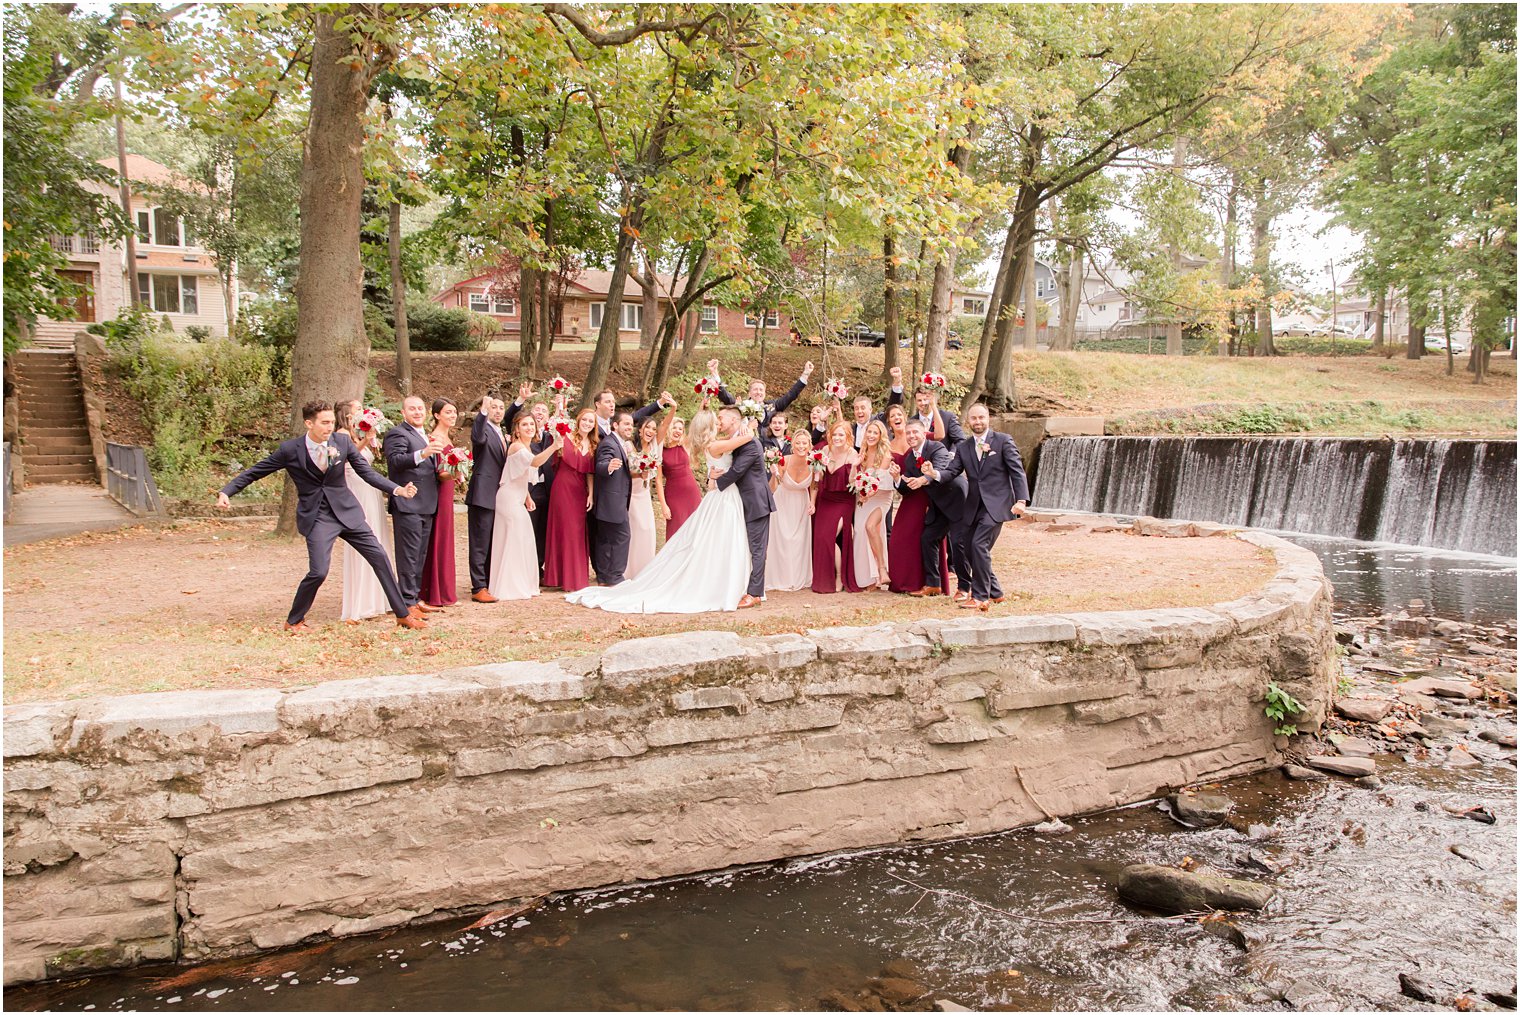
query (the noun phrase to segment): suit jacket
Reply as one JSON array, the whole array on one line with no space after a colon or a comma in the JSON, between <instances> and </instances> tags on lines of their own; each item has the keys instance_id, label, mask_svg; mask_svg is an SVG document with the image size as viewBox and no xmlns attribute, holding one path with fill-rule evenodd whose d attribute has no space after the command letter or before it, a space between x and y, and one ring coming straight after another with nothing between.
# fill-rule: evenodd
<instances>
[{"instance_id":1,"label":"suit jacket","mask_svg":"<svg viewBox=\"0 0 1520 1015\"><path fill-rule=\"evenodd\" d=\"M852 420L848 422L852 441L856 450L859 451L864 429L871 421L880 421L886 426L886 411L884 410L874 415L864 424L857 424ZM903 404L903 391L895 388L889 395L887 406Z\"/></svg>"},{"instance_id":2,"label":"suit jacket","mask_svg":"<svg viewBox=\"0 0 1520 1015\"><path fill-rule=\"evenodd\" d=\"M624 453L621 439L608 438L597 442L593 480L593 515L598 521L615 522L627 522L631 496L631 471L628 455ZM622 462L622 467L610 473L607 466L614 460Z\"/></svg>"},{"instance_id":3,"label":"suit jacket","mask_svg":"<svg viewBox=\"0 0 1520 1015\"><path fill-rule=\"evenodd\" d=\"M764 403L764 414L761 424L762 428L768 426L774 416L778 413L786 411L795 401L806 387L806 383L799 378L783 395L771 401ZM721 384L718 391L718 398L723 405L736 405L738 400Z\"/></svg>"},{"instance_id":4,"label":"suit jacket","mask_svg":"<svg viewBox=\"0 0 1520 1015\"><path fill-rule=\"evenodd\" d=\"M1010 520L1012 505L1018 501L1028 502L1029 494L1026 478L1018 448L1010 436L989 430L986 436L989 451L980 462L977 458L974 436L969 436L958 446L948 469L941 471L939 483L947 483L962 474L968 480L966 508L973 516L978 504L984 506L992 517L1001 520Z\"/></svg>"},{"instance_id":5,"label":"suit jacket","mask_svg":"<svg viewBox=\"0 0 1520 1015\"><path fill-rule=\"evenodd\" d=\"M391 427L382 438L382 451L386 459L389 476L397 485L416 484L417 495L410 499L390 497L388 509L393 514L433 514L437 512L438 499L437 456L430 456L417 462L415 453L427 447L427 439L408 423L402 422Z\"/></svg>"},{"instance_id":6,"label":"suit jacket","mask_svg":"<svg viewBox=\"0 0 1520 1015\"><path fill-rule=\"evenodd\" d=\"M744 515L747 523L769 518L776 508L769 486L768 475L761 446L758 440L752 440L734 450L731 466L716 481L716 486L721 490L737 483L740 487L740 494L744 507Z\"/></svg>"},{"instance_id":7,"label":"suit jacket","mask_svg":"<svg viewBox=\"0 0 1520 1015\"><path fill-rule=\"evenodd\" d=\"M778 453L785 454L790 443L789 439L784 445L782 440L777 438L767 431L762 433L758 437L763 451L776 450Z\"/></svg>"},{"instance_id":8,"label":"suit jacket","mask_svg":"<svg viewBox=\"0 0 1520 1015\"><path fill-rule=\"evenodd\" d=\"M351 466L366 483L388 493L394 492L398 485L374 470L347 436L334 432L325 445L336 449L337 457L324 472L315 465L306 449L306 436L283 441L272 454L245 470L221 489L229 497L236 495L256 480L281 470L288 471L298 491L297 528L303 536L309 533L318 516L321 504L325 501L339 521L351 528L367 527L363 510L346 483L345 465Z\"/></svg>"},{"instance_id":9,"label":"suit jacket","mask_svg":"<svg viewBox=\"0 0 1520 1015\"><path fill-rule=\"evenodd\" d=\"M637 437L638 430L642 425L644 421L658 413L662 409L657 398L656 400L634 411L632 415L635 435Z\"/></svg>"},{"instance_id":10,"label":"suit jacket","mask_svg":"<svg viewBox=\"0 0 1520 1015\"><path fill-rule=\"evenodd\" d=\"M936 512L953 523L962 521L968 486L965 475L959 475L949 482L931 482L923 488L930 498L930 512ZM950 467L955 453L941 443L926 439L920 449L919 456L933 465L936 470L942 473ZM904 460L898 485L899 491L905 494L910 490L904 480L923 476L918 459L910 449Z\"/></svg>"},{"instance_id":11,"label":"suit jacket","mask_svg":"<svg viewBox=\"0 0 1520 1015\"><path fill-rule=\"evenodd\" d=\"M950 449L954 449L966 438L967 434L960 425L955 414L943 408L936 410L944 426L945 432L944 446ZM926 442L935 440L931 430L926 430ZM917 413L909 414L908 419L919 418Z\"/></svg>"},{"instance_id":12,"label":"suit jacket","mask_svg":"<svg viewBox=\"0 0 1520 1015\"><path fill-rule=\"evenodd\" d=\"M529 485L529 494L540 510L547 504L558 462L558 455L552 455L541 465L536 468L541 481ZM553 444L553 433L546 429L530 442L530 449L535 457Z\"/></svg>"},{"instance_id":13,"label":"suit jacket","mask_svg":"<svg viewBox=\"0 0 1520 1015\"><path fill-rule=\"evenodd\" d=\"M488 510L494 510L496 497L505 463L506 443L501 429L491 422L485 412L478 412L474 418L471 436L472 444L473 468L466 499L467 505Z\"/></svg>"}]
</instances>

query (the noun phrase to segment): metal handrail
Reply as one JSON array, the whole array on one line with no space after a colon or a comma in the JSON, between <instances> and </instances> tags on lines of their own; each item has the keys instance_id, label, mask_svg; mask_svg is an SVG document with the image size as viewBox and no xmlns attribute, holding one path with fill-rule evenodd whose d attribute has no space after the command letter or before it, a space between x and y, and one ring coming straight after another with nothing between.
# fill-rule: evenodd
<instances>
[{"instance_id":1,"label":"metal handrail","mask_svg":"<svg viewBox=\"0 0 1520 1015\"><path fill-rule=\"evenodd\" d=\"M3 520L9 521L12 509L13 488L11 450L11 443L7 441L3 443Z\"/></svg>"},{"instance_id":2,"label":"metal handrail","mask_svg":"<svg viewBox=\"0 0 1520 1015\"><path fill-rule=\"evenodd\" d=\"M137 516L166 517L166 512L147 462L144 448L106 442L106 481L108 495Z\"/></svg>"}]
</instances>

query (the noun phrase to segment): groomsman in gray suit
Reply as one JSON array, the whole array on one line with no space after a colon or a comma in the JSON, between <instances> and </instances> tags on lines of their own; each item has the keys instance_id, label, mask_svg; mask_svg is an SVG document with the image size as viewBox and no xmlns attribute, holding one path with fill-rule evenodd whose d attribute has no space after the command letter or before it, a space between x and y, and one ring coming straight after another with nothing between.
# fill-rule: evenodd
<instances>
[{"instance_id":1,"label":"groomsman in gray suit","mask_svg":"<svg viewBox=\"0 0 1520 1015\"><path fill-rule=\"evenodd\" d=\"M392 426L382 438L382 449L390 476L395 482L415 485L416 495L409 499L390 498L389 510L393 518L394 542L398 583L403 597L413 616L434 612L438 609L419 602L427 549L438 505L437 457L444 449L443 441L427 436L423 428L427 414L426 404L420 396L410 395L403 400L403 422Z\"/></svg>"}]
</instances>

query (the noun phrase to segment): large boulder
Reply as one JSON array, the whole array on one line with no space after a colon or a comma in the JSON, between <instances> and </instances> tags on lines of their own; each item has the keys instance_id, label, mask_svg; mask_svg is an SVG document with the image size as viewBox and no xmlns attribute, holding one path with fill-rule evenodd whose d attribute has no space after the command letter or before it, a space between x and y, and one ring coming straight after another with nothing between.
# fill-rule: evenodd
<instances>
[{"instance_id":1,"label":"large boulder","mask_svg":"<svg viewBox=\"0 0 1520 1015\"><path fill-rule=\"evenodd\" d=\"M1386 699L1368 698L1342 698L1335 703L1335 710L1344 717L1356 721L1375 723L1385 718L1392 709L1394 702Z\"/></svg>"},{"instance_id":2,"label":"large boulder","mask_svg":"<svg viewBox=\"0 0 1520 1015\"><path fill-rule=\"evenodd\" d=\"M1373 775L1376 771L1375 763L1369 758L1320 756L1306 758L1307 765L1315 768L1354 778Z\"/></svg>"},{"instance_id":3,"label":"large boulder","mask_svg":"<svg viewBox=\"0 0 1520 1015\"><path fill-rule=\"evenodd\" d=\"M1147 908L1169 913L1182 913L1216 910L1262 909L1273 898L1274 890L1269 886L1210 873L1188 871L1152 864L1133 864L1125 867L1121 873L1117 892L1126 899Z\"/></svg>"},{"instance_id":4,"label":"large boulder","mask_svg":"<svg viewBox=\"0 0 1520 1015\"><path fill-rule=\"evenodd\" d=\"M1182 823L1192 827L1204 827L1217 825L1225 821L1234 808L1234 802L1221 794L1181 792L1168 796L1168 803L1174 816Z\"/></svg>"}]
</instances>

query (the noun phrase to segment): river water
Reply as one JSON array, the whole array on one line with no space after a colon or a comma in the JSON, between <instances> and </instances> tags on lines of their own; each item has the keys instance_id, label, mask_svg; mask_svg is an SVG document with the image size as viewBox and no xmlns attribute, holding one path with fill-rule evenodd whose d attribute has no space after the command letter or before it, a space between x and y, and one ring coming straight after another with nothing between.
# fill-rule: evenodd
<instances>
[{"instance_id":1,"label":"river water","mask_svg":"<svg viewBox=\"0 0 1520 1015\"><path fill-rule=\"evenodd\" d=\"M8 1009L375 1010L491 1010L814 1009L860 995L883 971L921 984L928 996L980 1009L1282 1009L1284 993L1301 1008L1399 1009L1423 1007L1399 994L1399 973L1415 975L1448 994L1513 990L1516 953L1515 752L1473 739L1482 767L1454 772L1418 756L1380 755L1381 790L1342 781L1290 782L1276 772L1230 781L1221 789L1238 804L1234 827L1186 830L1151 803L1072 820L1069 833L1045 836L1027 829L970 840L802 859L674 881L554 897L520 916L474 930L458 920L200 967L161 967L5 991ZM1494 623L1515 619L1515 561L1308 538L1337 587L1337 615L1362 616L1403 608L1414 597L1432 615ZM1189 923L1148 918L1119 902L1112 887L1127 862L1180 863L1186 858L1276 886L1279 895L1265 912L1241 918L1245 949ZM1485 805L1499 818L1494 826L1454 816L1442 804ZM1472 731L1514 728L1512 716L1479 709ZM1271 875L1250 865L1252 850L1285 868Z\"/></svg>"}]
</instances>

